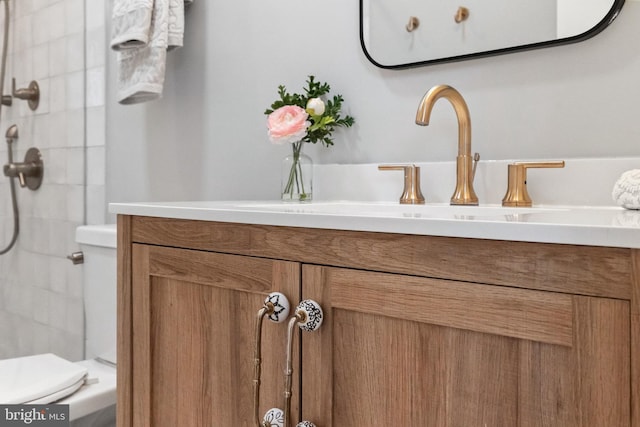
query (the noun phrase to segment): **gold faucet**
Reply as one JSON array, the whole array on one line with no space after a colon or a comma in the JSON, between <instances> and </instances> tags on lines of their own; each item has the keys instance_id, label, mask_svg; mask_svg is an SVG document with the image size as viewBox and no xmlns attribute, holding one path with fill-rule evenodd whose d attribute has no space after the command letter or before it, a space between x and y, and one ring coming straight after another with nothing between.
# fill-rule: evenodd
<instances>
[{"instance_id":1,"label":"gold faucet","mask_svg":"<svg viewBox=\"0 0 640 427\"><path fill-rule=\"evenodd\" d=\"M450 202L451 205L478 205L478 199L473 188L473 158L471 154L471 127L470 116L467 105L462 96L457 90L452 87L445 85L438 85L429 90L425 95L419 105L416 116L416 124L423 126L429 125L431 112L436 101L441 98L446 98L452 104L457 116L458 122L458 153L456 163L457 181L455 190Z\"/></svg>"}]
</instances>

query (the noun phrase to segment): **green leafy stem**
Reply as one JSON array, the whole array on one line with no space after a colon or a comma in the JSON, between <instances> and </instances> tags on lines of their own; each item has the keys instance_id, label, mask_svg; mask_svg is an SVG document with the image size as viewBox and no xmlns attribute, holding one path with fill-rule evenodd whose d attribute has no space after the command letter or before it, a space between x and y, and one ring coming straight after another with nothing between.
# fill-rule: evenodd
<instances>
[{"instance_id":1,"label":"green leafy stem","mask_svg":"<svg viewBox=\"0 0 640 427\"><path fill-rule=\"evenodd\" d=\"M298 199L301 201L307 201L312 195L305 190L302 166L300 162L300 158L302 145L302 141L292 143L293 151L293 162L290 169L287 183L283 190L283 194L289 195L289 199L294 200L294 190L299 194Z\"/></svg>"}]
</instances>

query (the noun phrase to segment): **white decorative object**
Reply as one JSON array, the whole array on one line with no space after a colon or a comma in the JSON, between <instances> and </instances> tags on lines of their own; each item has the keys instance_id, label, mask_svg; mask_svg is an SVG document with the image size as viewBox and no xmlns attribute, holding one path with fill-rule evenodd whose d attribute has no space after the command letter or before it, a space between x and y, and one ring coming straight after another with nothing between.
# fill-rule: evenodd
<instances>
[{"instance_id":1,"label":"white decorative object","mask_svg":"<svg viewBox=\"0 0 640 427\"><path fill-rule=\"evenodd\" d=\"M279 323L283 322L289 315L290 309L290 304L286 296L279 292L271 292L264 302L266 306L267 302L272 304L275 310L270 314L268 316L269 319L274 322Z\"/></svg>"},{"instance_id":2,"label":"white decorative object","mask_svg":"<svg viewBox=\"0 0 640 427\"><path fill-rule=\"evenodd\" d=\"M271 427L284 427L284 413L281 409L277 408L272 408L268 410L263 419L263 422L267 425Z\"/></svg>"},{"instance_id":3,"label":"white decorative object","mask_svg":"<svg viewBox=\"0 0 640 427\"><path fill-rule=\"evenodd\" d=\"M321 325L323 321L323 311L320 305L316 302L312 300L302 300L298 306L297 311L304 313L304 320L298 324L301 329L305 331L310 332L318 330Z\"/></svg>"},{"instance_id":4,"label":"white decorative object","mask_svg":"<svg viewBox=\"0 0 640 427\"><path fill-rule=\"evenodd\" d=\"M618 204L627 209L640 209L640 169L633 169L622 174L613 187L612 196L614 201Z\"/></svg>"}]
</instances>

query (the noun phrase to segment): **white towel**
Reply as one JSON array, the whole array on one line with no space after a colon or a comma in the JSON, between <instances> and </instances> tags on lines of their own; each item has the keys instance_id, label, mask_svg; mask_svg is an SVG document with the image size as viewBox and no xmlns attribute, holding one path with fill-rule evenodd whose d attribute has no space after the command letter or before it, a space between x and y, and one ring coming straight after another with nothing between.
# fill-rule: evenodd
<instances>
[{"instance_id":1,"label":"white towel","mask_svg":"<svg viewBox=\"0 0 640 427\"><path fill-rule=\"evenodd\" d=\"M112 33L111 48L117 52L118 68L118 101L123 104L133 104L156 99L161 96L165 79L166 59L167 51L183 45L184 23L184 6L193 2L193 0L115 0L112 15Z\"/></svg>"},{"instance_id":2,"label":"white towel","mask_svg":"<svg viewBox=\"0 0 640 427\"><path fill-rule=\"evenodd\" d=\"M119 51L124 49L144 47L149 42L152 14L154 7L154 0L115 0L112 12L112 36L111 45L112 49Z\"/></svg>"}]
</instances>

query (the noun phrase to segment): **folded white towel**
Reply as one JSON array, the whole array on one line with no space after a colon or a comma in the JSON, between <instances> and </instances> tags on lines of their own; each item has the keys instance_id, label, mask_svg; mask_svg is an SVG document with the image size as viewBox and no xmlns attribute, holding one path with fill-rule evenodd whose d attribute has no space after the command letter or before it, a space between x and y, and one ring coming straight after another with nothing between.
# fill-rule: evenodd
<instances>
[{"instance_id":1,"label":"folded white towel","mask_svg":"<svg viewBox=\"0 0 640 427\"><path fill-rule=\"evenodd\" d=\"M128 49L143 47L147 45L150 39L150 33L152 17L152 13L154 9L154 0L115 0L113 5L112 16L112 33L111 48L117 51Z\"/></svg>"},{"instance_id":2,"label":"folded white towel","mask_svg":"<svg viewBox=\"0 0 640 427\"><path fill-rule=\"evenodd\" d=\"M112 14L113 28L111 46L118 54L118 101L123 104L133 104L156 99L161 96L165 79L166 59L167 50L182 46L184 30L184 7L194 0L115 0Z\"/></svg>"}]
</instances>

